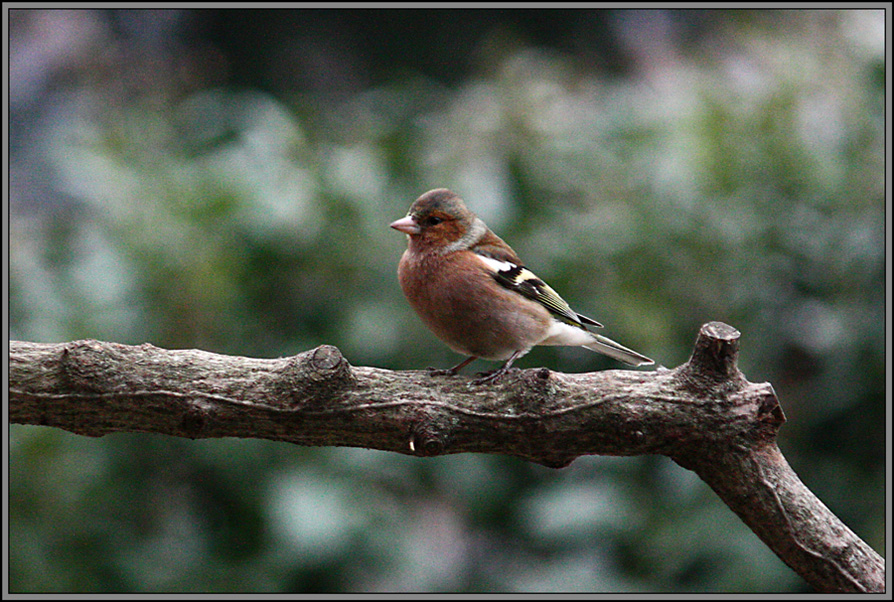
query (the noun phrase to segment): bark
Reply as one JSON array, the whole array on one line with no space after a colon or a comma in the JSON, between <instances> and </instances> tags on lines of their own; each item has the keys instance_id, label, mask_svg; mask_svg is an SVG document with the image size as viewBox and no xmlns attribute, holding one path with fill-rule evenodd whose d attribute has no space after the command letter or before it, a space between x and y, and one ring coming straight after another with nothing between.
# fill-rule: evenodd
<instances>
[{"instance_id":1,"label":"bark","mask_svg":"<svg viewBox=\"0 0 894 602\"><path fill-rule=\"evenodd\" d=\"M564 467L583 454L621 455L662 454L698 474L782 560L820 592L884 592L885 584L884 560L828 510L801 482L776 446L776 434L785 417L771 384L748 382L737 368L739 332L723 323L704 324L689 362L677 368L647 372L617 370L575 375L556 373L545 368L514 371L496 383L473 385L467 377L432 376L423 371L400 372L349 365L337 348L325 345L289 358L259 359L219 355L198 350L162 350L151 345L129 346L90 340L55 344L10 341L9 414L11 423L53 426L91 437L120 431L161 433L190 438L235 437L272 439L304 445L366 447L420 456L468 452L509 454L550 467Z\"/></svg>"}]
</instances>

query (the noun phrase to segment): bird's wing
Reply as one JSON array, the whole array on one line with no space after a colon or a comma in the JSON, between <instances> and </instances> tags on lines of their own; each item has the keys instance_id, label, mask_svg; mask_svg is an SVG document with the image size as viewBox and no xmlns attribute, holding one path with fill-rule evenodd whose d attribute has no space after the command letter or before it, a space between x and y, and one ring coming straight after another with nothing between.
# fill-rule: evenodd
<instances>
[{"instance_id":1,"label":"bird's wing","mask_svg":"<svg viewBox=\"0 0 894 602\"><path fill-rule=\"evenodd\" d=\"M498 283L505 287L541 304L556 317L561 320L586 330L586 325L597 327L603 327L600 323L587 317L574 312L569 305L558 293L526 267L505 259L494 257L489 254L478 253L479 258L493 271L493 276Z\"/></svg>"}]
</instances>

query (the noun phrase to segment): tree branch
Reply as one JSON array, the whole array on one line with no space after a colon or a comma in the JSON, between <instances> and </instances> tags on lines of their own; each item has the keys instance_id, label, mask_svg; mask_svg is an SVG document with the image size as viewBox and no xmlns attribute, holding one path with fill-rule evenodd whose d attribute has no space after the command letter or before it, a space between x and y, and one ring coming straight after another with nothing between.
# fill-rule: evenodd
<instances>
[{"instance_id":1,"label":"tree branch","mask_svg":"<svg viewBox=\"0 0 894 602\"><path fill-rule=\"evenodd\" d=\"M219 355L197 350L163 350L150 345L131 346L87 340L55 345L10 341L10 422L52 426L92 437L120 431L161 433L189 438L242 437L285 441L303 445L364 447L422 456L469 452L509 454L550 467L564 467L581 455L663 454L698 474L780 558L818 590L830 592L884 592L884 560L831 513L800 481L775 444L777 431L785 419L772 385L749 383L737 368L739 332L723 323L704 324L689 362L675 369L640 372L617 370L575 375L557 373L544 368L515 371L497 383L475 386L465 377L435 377L423 372L400 372L349 365L337 348L325 345L290 358L258 359Z\"/></svg>"}]
</instances>

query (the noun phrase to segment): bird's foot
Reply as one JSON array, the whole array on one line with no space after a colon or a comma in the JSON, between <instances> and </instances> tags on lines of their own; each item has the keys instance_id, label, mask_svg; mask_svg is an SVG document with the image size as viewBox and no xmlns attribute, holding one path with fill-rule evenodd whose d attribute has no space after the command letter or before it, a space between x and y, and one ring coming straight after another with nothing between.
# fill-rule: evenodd
<instances>
[{"instance_id":1,"label":"bird's foot","mask_svg":"<svg viewBox=\"0 0 894 602\"><path fill-rule=\"evenodd\" d=\"M470 357L448 369L439 369L431 367L426 368L430 376L454 376L464 367L476 359L476 357Z\"/></svg>"},{"instance_id":2,"label":"bird's foot","mask_svg":"<svg viewBox=\"0 0 894 602\"><path fill-rule=\"evenodd\" d=\"M432 367L427 367L426 370L429 376L455 376L458 372L453 368L445 369L441 369Z\"/></svg>"},{"instance_id":3,"label":"bird's foot","mask_svg":"<svg viewBox=\"0 0 894 602\"><path fill-rule=\"evenodd\" d=\"M510 372L516 372L520 369L505 366L498 369L490 371L478 373L478 378L472 380L470 384L477 385L485 384L497 381Z\"/></svg>"}]
</instances>

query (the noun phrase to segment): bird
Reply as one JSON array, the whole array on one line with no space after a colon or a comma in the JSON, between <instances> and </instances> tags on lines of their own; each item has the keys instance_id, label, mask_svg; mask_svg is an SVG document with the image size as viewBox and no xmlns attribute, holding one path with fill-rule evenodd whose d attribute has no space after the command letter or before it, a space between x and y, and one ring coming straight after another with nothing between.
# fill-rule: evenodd
<instances>
[{"instance_id":1,"label":"bird","mask_svg":"<svg viewBox=\"0 0 894 602\"><path fill-rule=\"evenodd\" d=\"M505 362L500 368L485 374L474 382L483 383L499 379L509 372L513 363L537 345L581 346L634 366L652 365L653 360L591 330L604 327L599 322L574 311L558 293L526 267L513 249L490 229L476 214L469 210L461 197L446 188L436 188L421 195L412 203L406 215L389 225L407 236L407 247L398 263L398 280L407 300L426 326L452 350L468 357L451 368L432 372L452 376L477 358Z\"/></svg>"}]
</instances>

